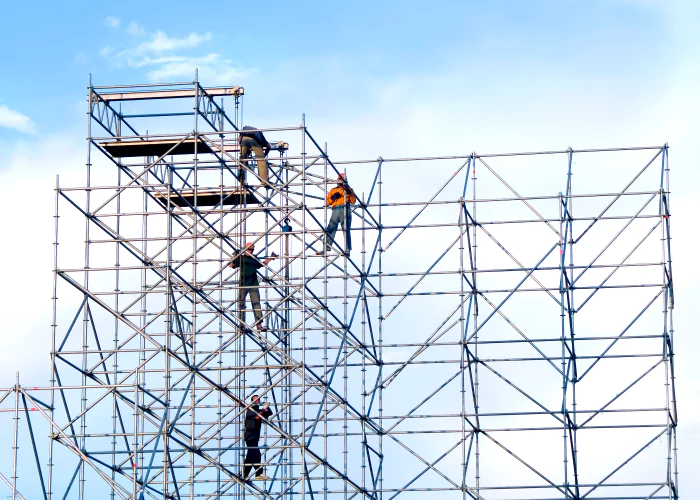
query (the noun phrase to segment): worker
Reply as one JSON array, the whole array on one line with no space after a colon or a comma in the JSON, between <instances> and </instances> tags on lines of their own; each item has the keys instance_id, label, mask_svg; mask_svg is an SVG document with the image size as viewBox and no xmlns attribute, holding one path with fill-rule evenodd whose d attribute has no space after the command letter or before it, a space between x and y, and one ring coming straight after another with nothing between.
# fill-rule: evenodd
<instances>
[{"instance_id":1,"label":"worker","mask_svg":"<svg viewBox=\"0 0 700 500\"><path fill-rule=\"evenodd\" d=\"M259 290L258 291L259 283L256 270L268 264L277 257L274 252L262 262L255 257L253 253L255 247L254 243L250 242L245 244L244 251L233 257L229 263L229 267L234 268L240 268L239 277L239 289L238 302L241 322L245 325L245 303L246 295L250 295L250 299L254 314L255 322L253 326L257 326L258 331L262 332L267 330L262 324L262 314Z\"/></svg>"},{"instance_id":2,"label":"worker","mask_svg":"<svg viewBox=\"0 0 700 500\"><path fill-rule=\"evenodd\" d=\"M330 251L334 240L339 222L345 232L346 249L344 253L349 253L351 250L351 234L350 236L352 209L351 205L355 204L357 200L355 192L348 184L346 174L340 173L337 179L337 185L328 192L326 199L326 206L332 207L332 213L326 230L325 241L325 246L326 252ZM315 253L322 256L322 250Z\"/></svg>"},{"instance_id":3,"label":"worker","mask_svg":"<svg viewBox=\"0 0 700 500\"><path fill-rule=\"evenodd\" d=\"M262 456L259 447L259 442L261 431L263 421L269 418L273 413L269 406L268 402L264 402L261 409L259 403L260 399L258 395L251 396L251 404L246 411L245 416L244 438L246 445L247 451L244 463L243 476L244 482L248 477L254 468L256 473L255 479L264 481L271 479L264 473L264 466L262 462Z\"/></svg>"},{"instance_id":4,"label":"worker","mask_svg":"<svg viewBox=\"0 0 700 500\"><path fill-rule=\"evenodd\" d=\"M256 157L258 168L258 174L262 181L263 186L269 187L268 178L268 165L266 159L271 147L262 132L251 126L244 126L241 130L239 139L240 143L240 162L245 165L252 149ZM242 166L240 170L239 180L241 184L245 184L246 174L246 170Z\"/></svg>"}]
</instances>

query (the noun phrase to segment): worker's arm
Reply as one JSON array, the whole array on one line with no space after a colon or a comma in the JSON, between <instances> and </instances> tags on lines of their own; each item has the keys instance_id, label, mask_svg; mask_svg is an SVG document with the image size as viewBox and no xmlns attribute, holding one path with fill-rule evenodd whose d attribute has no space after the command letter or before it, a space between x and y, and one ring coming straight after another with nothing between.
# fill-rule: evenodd
<instances>
[{"instance_id":1,"label":"worker's arm","mask_svg":"<svg viewBox=\"0 0 700 500\"><path fill-rule=\"evenodd\" d=\"M261 144L261 148L262 146L264 152L264 156L267 157L271 149L271 146L265 137L264 134L260 133Z\"/></svg>"},{"instance_id":2,"label":"worker's arm","mask_svg":"<svg viewBox=\"0 0 700 500\"><path fill-rule=\"evenodd\" d=\"M335 194L336 188L332 188L328 193L326 199L326 206L331 206L334 200L333 199L333 195Z\"/></svg>"},{"instance_id":3,"label":"worker's arm","mask_svg":"<svg viewBox=\"0 0 700 500\"><path fill-rule=\"evenodd\" d=\"M273 413L271 409L269 407L269 403L265 402L260 413L265 419L268 419Z\"/></svg>"},{"instance_id":4,"label":"worker's arm","mask_svg":"<svg viewBox=\"0 0 700 500\"><path fill-rule=\"evenodd\" d=\"M278 256L273 252L270 256L263 261L263 264L266 265L268 264Z\"/></svg>"},{"instance_id":5,"label":"worker's arm","mask_svg":"<svg viewBox=\"0 0 700 500\"><path fill-rule=\"evenodd\" d=\"M357 202L357 198L355 193L353 189L347 184L345 184L345 190L347 197L347 202L350 204L354 204Z\"/></svg>"}]
</instances>

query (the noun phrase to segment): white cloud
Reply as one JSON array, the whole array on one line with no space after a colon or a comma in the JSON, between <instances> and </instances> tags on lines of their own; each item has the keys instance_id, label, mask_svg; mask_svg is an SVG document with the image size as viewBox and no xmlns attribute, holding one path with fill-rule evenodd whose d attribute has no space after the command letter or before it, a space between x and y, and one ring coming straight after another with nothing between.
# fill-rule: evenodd
<instances>
[{"instance_id":1,"label":"white cloud","mask_svg":"<svg viewBox=\"0 0 700 500\"><path fill-rule=\"evenodd\" d=\"M108 45L100 50L100 55L105 58L109 57L115 65L147 69L146 76L150 81L161 81L181 77L192 78L198 68L200 78L214 84L222 83L231 84L236 82L254 72L254 69L246 69L237 67L232 60L224 58L221 54L214 52L202 55L188 55L189 50L199 47L213 38L211 32L201 33L192 32L183 37L171 36L158 29L149 39L138 44L118 51ZM144 29L132 21L125 30L133 35L144 33Z\"/></svg>"},{"instance_id":2,"label":"white cloud","mask_svg":"<svg viewBox=\"0 0 700 500\"><path fill-rule=\"evenodd\" d=\"M149 41L143 43L136 47L134 54L143 54L153 52L158 53L173 50L191 48L196 47L206 41L210 41L213 36L209 32L202 35L193 32L185 37L180 38L174 37L170 37L162 31L156 31Z\"/></svg>"},{"instance_id":3,"label":"white cloud","mask_svg":"<svg viewBox=\"0 0 700 500\"><path fill-rule=\"evenodd\" d=\"M34 134L36 131L36 127L33 121L28 117L18 112L11 109L4 105L0 105L0 127L4 127L14 129L29 134Z\"/></svg>"},{"instance_id":4,"label":"white cloud","mask_svg":"<svg viewBox=\"0 0 700 500\"><path fill-rule=\"evenodd\" d=\"M0 249L0 259L3 276L18 286L0 288L0 313L3 318L3 328L0 334L5 347L0 351L0 384L6 386L14 377L14 371L20 371L23 382L41 384L47 375L46 362L49 358L46 353L50 350L51 296L52 241L54 232L54 213L56 174L61 173L61 180L69 185L78 185L84 175L85 153L77 132L54 134L35 140L20 140L9 143L0 142L0 175L4 181L0 185L0 197L13 206L23 205L23 215L29 223L18 223L15 227L15 232ZM27 191L20 187L30 185L33 192L38 194L31 204L23 203L22 193ZM17 300L24 293L36 297L36 301ZM46 162L36 161L37 158L53 158Z\"/></svg>"},{"instance_id":5,"label":"white cloud","mask_svg":"<svg viewBox=\"0 0 700 500\"><path fill-rule=\"evenodd\" d=\"M145 34L145 29L141 26L135 22L131 21L125 30L128 34L135 36L140 36Z\"/></svg>"},{"instance_id":6,"label":"white cloud","mask_svg":"<svg viewBox=\"0 0 700 500\"><path fill-rule=\"evenodd\" d=\"M105 20L105 24L111 28L118 28L120 25L121 21L117 18L112 16L108 16Z\"/></svg>"},{"instance_id":7,"label":"white cloud","mask_svg":"<svg viewBox=\"0 0 700 500\"><path fill-rule=\"evenodd\" d=\"M178 57L158 59L155 63L160 66L148 72L147 76L150 81L162 81L178 77L193 77L196 69L198 69L200 79L209 83L217 84L222 83L231 84L251 74L254 70L235 68L231 60L223 59L220 54L212 53L202 57Z\"/></svg>"}]
</instances>

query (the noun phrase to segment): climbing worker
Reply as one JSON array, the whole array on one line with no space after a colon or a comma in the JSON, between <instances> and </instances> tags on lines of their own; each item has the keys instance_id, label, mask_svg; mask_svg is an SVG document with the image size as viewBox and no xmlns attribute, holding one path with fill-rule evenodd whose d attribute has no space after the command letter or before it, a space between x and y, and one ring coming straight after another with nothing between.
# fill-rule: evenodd
<instances>
[{"instance_id":1,"label":"climbing worker","mask_svg":"<svg viewBox=\"0 0 700 500\"><path fill-rule=\"evenodd\" d=\"M239 289L238 302L241 322L245 324L245 303L246 295L250 295L250 299L254 314L255 320L254 326L261 332L266 331L266 327L262 325L262 314L259 290L258 291L259 283L257 275L257 270L275 259L277 256L274 252L263 261L258 260L253 254L254 248L254 243L248 242L245 246L242 252L232 258L228 265L232 268L240 268L239 277Z\"/></svg>"},{"instance_id":2,"label":"climbing worker","mask_svg":"<svg viewBox=\"0 0 700 500\"><path fill-rule=\"evenodd\" d=\"M245 418L244 439L247 447L247 451L244 463L243 476L245 482L253 469L255 469L256 474L254 479L263 481L271 479L264 473L264 466L262 462L262 456L259 447L259 442L261 431L263 421L269 418L273 413L269 406L268 402L264 402L261 409L259 405L260 399L258 395L251 396L251 404L246 411Z\"/></svg>"},{"instance_id":3,"label":"climbing worker","mask_svg":"<svg viewBox=\"0 0 700 500\"><path fill-rule=\"evenodd\" d=\"M256 157L258 168L258 174L262 180L263 186L268 187L268 165L266 159L271 147L262 132L251 126L244 126L241 130L239 139L240 143L240 162L245 165L252 149ZM239 181L244 185L246 178L246 170L242 166L240 170Z\"/></svg>"},{"instance_id":4,"label":"climbing worker","mask_svg":"<svg viewBox=\"0 0 700 500\"><path fill-rule=\"evenodd\" d=\"M357 198L354 191L347 182L346 174L340 173L337 179L337 185L328 192L326 199L326 206L332 207L332 213L326 230L325 241L325 246L326 252L330 251L332 246L339 222L341 224L345 234L346 247L343 253L349 253L351 250L351 237L350 232L351 226L352 210L351 206L357 202ZM316 252L317 255L321 255L325 252L321 251Z\"/></svg>"}]
</instances>

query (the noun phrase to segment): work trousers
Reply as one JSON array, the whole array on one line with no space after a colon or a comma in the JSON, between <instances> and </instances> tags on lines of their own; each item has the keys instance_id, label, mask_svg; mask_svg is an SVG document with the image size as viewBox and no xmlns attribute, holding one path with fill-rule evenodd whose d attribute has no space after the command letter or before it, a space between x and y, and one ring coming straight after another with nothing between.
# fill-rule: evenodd
<instances>
[{"instance_id":1,"label":"work trousers","mask_svg":"<svg viewBox=\"0 0 700 500\"><path fill-rule=\"evenodd\" d=\"M244 463L243 476L245 480L254 468L255 471L255 475L260 476L264 474L264 467L262 464L262 456L258 444L258 440L246 440L247 451Z\"/></svg>"},{"instance_id":2,"label":"work trousers","mask_svg":"<svg viewBox=\"0 0 700 500\"><path fill-rule=\"evenodd\" d=\"M339 224L341 225L345 233L345 238L346 246L345 250L349 252L351 249L351 230L352 209L352 205L341 205L333 207L330 219L326 231L326 249L331 251L332 243L335 238L336 232Z\"/></svg>"},{"instance_id":3,"label":"work trousers","mask_svg":"<svg viewBox=\"0 0 700 500\"><path fill-rule=\"evenodd\" d=\"M262 146L253 138L243 137L240 141L240 159L241 163L245 164L248 157L249 157L252 149L254 153L257 161L258 173L264 184L268 184L268 168L267 163ZM245 183L246 176L246 172L245 168L241 167L239 178L241 183Z\"/></svg>"},{"instance_id":4,"label":"work trousers","mask_svg":"<svg viewBox=\"0 0 700 500\"><path fill-rule=\"evenodd\" d=\"M257 287L241 287L239 290L239 297L238 302L241 321L245 322L245 303L246 295L250 295L250 301L253 309L255 320L254 326L259 325L262 320L262 312L259 291Z\"/></svg>"}]
</instances>

